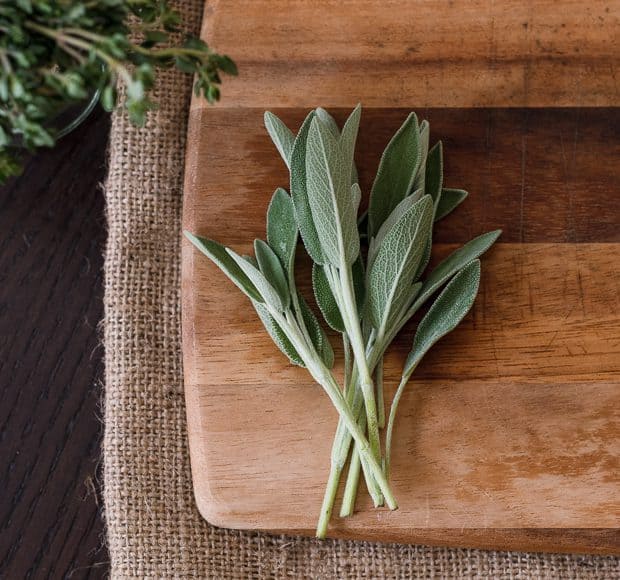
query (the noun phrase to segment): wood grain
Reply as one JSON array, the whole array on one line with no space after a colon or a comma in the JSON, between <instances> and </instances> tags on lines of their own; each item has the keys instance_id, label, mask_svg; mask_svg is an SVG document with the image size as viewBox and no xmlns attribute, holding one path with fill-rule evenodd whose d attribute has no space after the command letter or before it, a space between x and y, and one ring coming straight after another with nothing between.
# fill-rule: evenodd
<instances>
[{"instance_id":1,"label":"wood grain","mask_svg":"<svg viewBox=\"0 0 620 580\"><path fill-rule=\"evenodd\" d=\"M104 165L109 124L108 115L98 110L78 130L60 141L53 150L44 151L27 160L23 175L0 188L0 422L0 577L8 579L29 578L104 578L108 573L108 556L102 544L104 529L97 495L101 429L99 410L103 368L97 326L102 317L102 250L105 234L104 201L100 186L105 174Z\"/></svg>"},{"instance_id":2,"label":"wood grain","mask_svg":"<svg viewBox=\"0 0 620 580\"><path fill-rule=\"evenodd\" d=\"M619 4L608 0L561 0L530 0L522 2L491 2L487 0L423 1L391 0L378 3L372 0L207 0L203 36L219 50L231 55L239 65L241 76L224 84L224 106L275 107L351 106L360 101L370 107L488 107L615 106L620 102L617 83Z\"/></svg>"},{"instance_id":3,"label":"wood grain","mask_svg":"<svg viewBox=\"0 0 620 580\"><path fill-rule=\"evenodd\" d=\"M333 536L487 547L608 553L619 550L618 466L620 431L615 410L620 402L620 295L616 264L620 260L618 198L618 111L614 109L548 110L460 110L428 109L421 112L446 145L446 185L469 188L472 194L462 209L439 225L435 261L458 243L491 228L503 227L502 243L483 259L483 287L472 313L423 363L401 405L394 461L394 485L401 507L397 512L375 511L363 495L354 518L333 521ZM329 464L329 452L336 416L329 403L303 370L290 366L265 335L250 305L208 261L185 243L183 250L184 363L194 484L199 507L209 522L228 527L312 533ZM263 235L265 210L274 186L286 184L286 176L261 125L262 110L225 107L207 112L199 107L192 112L186 173L184 227L248 252L250 239ZM365 192L388 137L406 115L404 110L372 109L363 114L358 163ZM386 362L386 376L391 390L411 340L410 330L401 337ZM275 110L294 128L303 119L304 108Z\"/></svg>"}]
</instances>

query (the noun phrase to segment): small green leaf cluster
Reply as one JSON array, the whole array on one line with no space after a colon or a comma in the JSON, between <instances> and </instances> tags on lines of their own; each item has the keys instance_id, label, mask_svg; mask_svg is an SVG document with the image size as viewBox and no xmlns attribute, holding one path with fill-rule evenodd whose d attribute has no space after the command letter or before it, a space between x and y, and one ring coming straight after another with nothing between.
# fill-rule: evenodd
<instances>
[{"instance_id":1,"label":"small green leaf cluster","mask_svg":"<svg viewBox=\"0 0 620 580\"><path fill-rule=\"evenodd\" d=\"M430 348L460 323L474 304L480 281L480 257L499 238L500 230L483 234L459 248L428 273L434 224L454 210L468 196L466 191L443 187L443 153L441 141L429 148L430 125L411 113L385 148L370 194L367 214L358 217L361 198L354 152L362 108L357 106L341 129L330 114L320 108L310 112L296 135L273 113L265 113L265 126L290 173L290 193L279 187L274 194L267 214L267 241L255 240L253 257L243 257L213 241L186 233L190 240L226 273L251 300L271 338L293 363L306 367L332 400L341 416L331 454L331 467L316 534L325 537L342 472L350 461L341 515L352 514L361 470L375 506L398 507L389 485L392 439L398 403L413 372ZM339 386L332 372L334 352L315 314L297 290L294 273L296 248L299 236L313 262L312 278L315 300L328 326L342 335L345 355L345 385ZM414 314L439 292L416 329L410 353L403 366L402 377L386 420L383 396L382 359L388 347ZM386 427L386 446L382 451L378 429Z\"/></svg>"},{"instance_id":2,"label":"small green leaf cluster","mask_svg":"<svg viewBox=\"0 0 620 580\"><path fill-rule=\"evenodd\" d=\"M229 57L215 53L204 41L190 36L177 46L172 43L181 23L179 14L170 7L168 0L99 0L95 2L84 0L17 0L0 4L0 182L20 171L19 156L22 150L54 145L59 128L54 126L53 119L64 107L84 100L99 91L102 105L111 111L119 100L117 86L124 87L123 105L127 110L132 121L138 125L144 124L147 112L157 106L148 95L154 85L157 68L175 67L186 73L196 75L195 92L211 102L219 100L220 73L237 74L235 64Z\"/></svg>"}]
</instances>

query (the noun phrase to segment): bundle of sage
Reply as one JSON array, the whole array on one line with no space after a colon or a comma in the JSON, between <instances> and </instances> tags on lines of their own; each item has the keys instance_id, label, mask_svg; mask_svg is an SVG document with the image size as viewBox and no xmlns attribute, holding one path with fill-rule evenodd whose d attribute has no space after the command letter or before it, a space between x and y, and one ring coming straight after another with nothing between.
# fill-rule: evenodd
<instances>
[{"instance_id":1,"label":"bundle of sage","mask_svg":"<svg viewBox=\"0 0 620 580\"><path fill-rule=\"evenodd\" d=\"M375 506L398 507L389 483L391 448L397 406L413 372L431 346L458 325L473 305L480 282L480 257L499 237L500 230L483 234L456 250L425 275L431 254L433 224L453 211L468 195L464 190L443 188L443 162L441 141L429 149L429 124L411 113L385 148L370 194L368 210L358 218L361 196L354 154L362 107L356 106L341 130L331 115L319 107L308 114L296 137L275 114L265 113L265 126L290 172L290 194L280 187L274 192L267 214L266 241L254 240L254 256L242 256L212 240L184 232L194 245L215 263L251 301L271 338L292 363L305 367L330 398L340 417L331 454L331 466L317 528L317 537L325 537L341 477L349 459L349 467L340 516L352 515L361 471ZM383 356L394 338L424 303L445 285L417 327L397 391L387 414L383 394ZM343 338L345 371L342 387L333 373L334 353L327 335L312 309L297 289L295 278L296 247L300 236L313 264L312 280L316 301L326 323ZM381 448L379 430L386 427L385 448ZM367 240L367 251L362 252L361 240Z\"/></svg>"}]
</instances>

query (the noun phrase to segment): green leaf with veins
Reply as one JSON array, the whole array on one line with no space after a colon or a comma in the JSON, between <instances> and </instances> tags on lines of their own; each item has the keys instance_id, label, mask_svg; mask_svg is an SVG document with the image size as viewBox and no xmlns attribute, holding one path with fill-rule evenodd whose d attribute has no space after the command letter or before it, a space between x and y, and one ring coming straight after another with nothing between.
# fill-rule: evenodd
<instances>
[{"instance_id":1,"label":"green leaf with veins","mask_svg":"<svg viewBox=\"0 0 620 580\"><path fill-rule=\"evenodd\" d=\"M397 321L404 304L407 302L414 275L422 257L432 226L433 206L431 196L425 196L408 209L386 234L377 252L373 263L367 274L367 312L369 319L379 336L383 336Z\"/></svg>"},{"instance_id":2,"label":"green leaf with veins","mask_svg":"<svg viewBox=\"0 0 620 580\"><path fill-rule=\"evenodd\" d=\"M306 165L308 198L314 222L323 254L328 262L335 267L352 264L357 258L360 248L356 219L358 206L351 194L349 155L324 123L316 117L311 122L307 142Z\"/></svg>"},{"instance_id":3,"label":"green leaf with veins","mask_svg":"<svg viewBox=\"0 0 620 580\"><path fill-rule=\"evenodd\" d=\"M295 138L293 134L283 122L274 114L268 111L264 115L264 124L274 144L288 168L290 168L290 161Z\"/></svg>"},{"instance_id":4,"label":"green leaf with veins","mask_svg":"<svg viewBox=\"0 0 620 580\"><path fill-rule=\"evenodd\" d=\"M322 265L326 262L312 214L309 202L308 193L306 168L307 140L311 124L315 116L314 110L307 116L295 140L291 155L290 178L290 186L297 224L306 250L314 262Z\"/></svg>"},{"instance_id":5,"label":"green leaf with veins","mask_svg":"<svg viewBox=\"0 0 620 580\"><path fill-rule=\"evenodd\" d=\"M421 156L418 121L415 114L411 113L395 135L391 139L382 155L378 171L371 190L368 213L369 229L369 238L376 235L381 225L385 221L395 208L412 190L416 174L420 165Z\"/></svg>"},{"instance_id":6,"label":"green leaf with veins","mask_svg":"<svg viewBox=\"0 0 620 580\"><path fill-rule=\"evenodd\" d=\"M273 194L267 213L267 241L272 249L278 256L287 273L293 272L293 267L298 237L298 228L292 199L284 189L278 187Z\"/></svg>"},{"instance_id":7,"label":"green leaf with veins","mask_svg":"<svg viewBox=\"0 0 620 580\"><path fill-rule=\"evenodd\" d=\"M469 196L467 191L459 189L443 188L441 194L436 210L434 221L436 222L448 215Z\"/></svg>"}]
</instances>

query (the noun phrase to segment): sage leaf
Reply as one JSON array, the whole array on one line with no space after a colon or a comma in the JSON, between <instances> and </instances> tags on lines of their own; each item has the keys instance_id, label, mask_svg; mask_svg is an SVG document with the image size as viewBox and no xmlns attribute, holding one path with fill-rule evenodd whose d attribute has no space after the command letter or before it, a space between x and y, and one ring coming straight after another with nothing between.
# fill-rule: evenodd
<instances>
[{"instance_id":1,"label":"sage leaf","mask_svg":"<svg viewBox=\"0 0 620 580\"><path fill-rule=\"evenodd\" d=\"M333 293L323 266L315 263L312 270L312 280L315 299L324 319L331 328L336 331L341 333L345 333L345 326L335 297Z\"/></svg>"},{"instance_id":2,"label":"sage leaf","mask_svg":"<svg viewBox=\"0 0 620 580\"><path fill-rule=\"evenodd\" d=\"M371 239L369 246L367 258L367 266L369 270L376 256L376 252L381 245L386 234L392 229L396 222L402 218L403 214L411 208L420 198L421 191L418 191L413 194L403 199L394 209L389 216L383 223L379 229L375 237Z\"/></svg>"},{"instance_id":3,"label":"sage leaf","mask_svg":"<svg viewBox=\"0 0 620 580\"><path fill-rule=\"evenodd\" d=\"M262 323L270 336L276 345L288 358L293 364L305 368L305 364L285 333L273 318L264 304L252 300L253 305L257 312Z\"/></svg>"},{"instance_id":4,"label":"sage leaf","mask_svg":"<svg viewBox=\"0 0 620 580\"><path fill-rule=\"evenodd\" d=\"M449 214L468 197L468 192L460 189L443 188L441 194L436 210L434 219L435 223Z\"/></svg>"},{"instance_id":5,"label":"sage leaf","mask_svg":"<svg viewBox=\"0 0 620 580\"><path fill-rule=\"evenodd\" d=\"M187 231L183 232L188 240L222 270L231 281L247 296L254 301L262 302L263 298L251 280L230 256L227 251L226 247L213 240L195 235Z\"/></svg>"},{"instance_id":6,"label":"sage leaf","mask_svg":"<svg viewBox=\"0 0 620 580\"><path fill-rule=\"evenodd\" d=\"M314 262L321 264L326 262L313 219L308 197L306 167L307 140L312 120L316 117L313 110L307 116L295 140L291 154L290 177L290 188L298 227L306 250Z\"/></svg>"},{"instance_id":7,"label":"sage leaf","mask_svg":"<svg viewBox=\"0 0 620 580\"><path fill-rule=\"evenodd\" d=\"M431 197L426 195L406 211L385 236L379 248L375 259L368 273L367 296L367 312L371 323L377 331L379 338L386 333L397 320L403 306L407 301L413 278L422 257L432 227L433 205Z\"/></svg>"},{"instance_id":8,"label":"sage leaf","mask_svg":"<svg viewBox=\"0 0 620 580\"><path fill-rule=\"evenodd\" d=\"M429 349L441 338L453 330L461 321L472 307L478 292L480 280L480 261L476 259L468 264L455 275L435 301L418 326L413 343L413 347L406 360L403 375L403 379L408 379L417 365Z\"/></svg>"},{"instance_id":9,"label":"sage leaf","mask_svg":"<svg viewBox=\"0 0 620 580\"><path fill-rule=\"evenodd\" d=\"M323 266L313 264L312 274L313 287L315 298L323 317L329 326L334 330L341 333L345 333L345 326L337 302L330 285ZM352 274L353 284L358 312L361 312L365 298L365 277L362 259L360 255L352 267Z\"/></svg>"},{"instance_id":10,"label":"sage leaf","mask_svg":"<svg viewBox=\"0 0 620 580\"><path fill-rule=\"evenodd\" d=\"M317 108L315 111L317 116L326 124L331 131L335 137L340 138L340 130L334 118L325 109L321 108ZM357 168L354 162L352 166L351 181L352 184L358 182L358 175Z\"/></svg>"},{"instance_id":11,"label":"sage leaf","mask_svg":"<svg viewBox=\"0 0 620 580\"><path fill-rule=\"evenodd\" d=\"M359 129L359 125L361 116L361 105L358 104L348 118L343 127L339 140L340 147L342 152L343 160L342 160L344 171L347 167L351 167L351 173L355 167L354 160L354 155L356 142Z\"/></svg>"},{"instance_id":12,"label":"sage leaf","mask_svg":"<svg viewBox=\"0 0 620 580\"><path fill-rule=\"evenodd\" d=\"M254 242L254 248L256 257L260 271L273 287L279 296L282 303L283 309L289 308L290 302L290 293L286 275L279 258L266 242L257 238Z\"/></svg>"},{"instance_id":13,"label":"sage leaf","mask_svg":"<svg viewBox=\"0 0 620 580\"><path fill-rule=\"evenodd\" d=\"M260 270L249 260L242 257L229 248L226 248L226 252L236 263L250 280L257 290L265 303L272 308L279 311L283 311L284 307L279 294L273 286Z\"/></svg>"},{"instance_id":14,"label":"sage leaf","mask_svg":"<svg viewBox=\"0 0 620 580\"><path fill-rule=\"evenodd\" d=\"M338 138L340 137L340 130L335 120L331 114L324 109L319 107L315 111L316 116L327 126L335 137Z\"/></svg>"},{"instance_id":15,"label":"sage leaf","mask_svg":"<svg viewBox=\"0 0 620 580\"><path fill-rule=\"evenodd\" d=\"M268 111L266 111L264 115L264 124L272 140L285 163L289 169L295 137L288 127L274 114Z\"/></svg>"},{"instance_id":16,"label":"sage leaf","mask_svg":"<svg viewBox=\"0 0 620 580\"><path fill-rule=\"evenodd\" d=\"M457 272L467 264L479 257L488 250L499 237L503 231L495 230L481 235L471 240L463 246L452 253L435 267L424 281L420 294L413 308L417 308L423 303Z\"/></svg>"},{"instance_id":17,"label":"sage leaf","mask_svg":"<svg viewBox=\"0 0 620 580\"><path fill-rule=\"evenodd\" d=\"M388 144L382 155L376 177L371 190L369 205L369 237L375 236L381 225L387 218L398 204L407 196L412 189L421 158L418 121L415 114L411 113Z\"/></svg>"},{"instance_id":18,"label":"sage leaf","mask_svg":"<svg viewBox=\"0 0 620 580\"><path fill-rule=\"evenodd\" d=\"M424 249L423 255L421 259L417 270L414 276L414 280L419 280L423 274L427 267L431 257L432 249L432 229L431 233Z\"/></svg>"},{"instance_id":19,"label":"sage leaf","mask_svg":"<svg viewBox=\"0 0 620 580\"><path fill-rule=\"evenodd\" d=\"M424 188L425 194L430 195L433 200L434 210L433 217L435 214L441 198L443 178L443 163L442 144L439 140L428 153L425 170L425 183ZM432 230L425 248L424 253L414 277L415 280L419 279L426 269L431 258L432 246Z\"/></svg>"},{"instance_id":20,"label":"sage leaf","mask_svg":"<svg viewBox=\"0 0 620 580\"><path fill-rule=\"evenodd\" d=\"M315 117L312 121L308 134L306 158L307 188L309 203L322 250L327 262L336 267L350 265L357 259L360 247L356 221L358 207L351 194L350 177L350 167L344 163L343 152L339 142L321 120Z\"/></svg>"},{"instance_id":21,"label":"sage leaf","mask_svg":"<svg viewBox=\"0 0 620 580\"><path fill-rule=\"evenodd\" d=\"M443 161L442 144L439 140L428 153L425 170L425 181L424 192L432 197L435 209L437 208L441 197L443 178Z\"/></svg>"},{"instance_id":22,"label":"sage leaf","mask_svg":"<svg viewBox=\"0 0 620 580\"><path fill-rule=\"evenodd\" d=\"M419 126L419 134L421 155L420 158L420 165L415 178L413 189L416 190L420 189L424 190L425 184L425 168L429 149L430 127L427 120L423 120Z\"/></svg>"},{"instance_id":23,"label":"sage leaf","mask_svg":"<svg viewBox=\"0 0 620 580\"><path fill-rule=\"evenodd\" d=\"M267 212L267 240L270 246L279 258L287 273L292 273L298 237L298 228L293 203L291 198L285 190L281 188L277 188L274 193Z\"/></svg>"},{"instance_id":24,"label":"sage leaf","mask_svg":"<svg viewBox=\"0 0 620 580\"><path fill-rule=\"evenodd\" d=\"M303 297L299 294L299 302L302 317L312 343L324 364L330 369L333 368L335 358L333 349L325 332L319 322L313 311Z\"/></svg>"}]
</instances>

